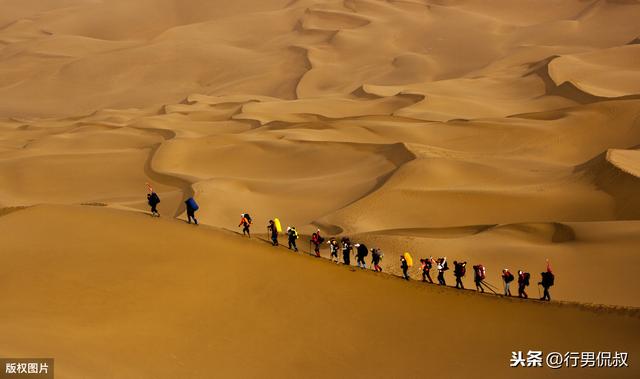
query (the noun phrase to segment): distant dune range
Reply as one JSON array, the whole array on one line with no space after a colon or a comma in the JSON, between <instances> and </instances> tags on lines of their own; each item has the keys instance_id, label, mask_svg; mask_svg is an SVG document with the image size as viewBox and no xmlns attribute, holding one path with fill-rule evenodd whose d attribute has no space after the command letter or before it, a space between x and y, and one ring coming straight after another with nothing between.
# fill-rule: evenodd
<instances>
[{"instance_id":1,"label":"distant dune range","mask_svg":"<svg viewBox=\"0 0 640 379\"><path fill-rule=\"evenodd\" d=\"M407 248L418 257L443 255L489 266L489 280L497 284L501 268L526 269L537 278L547 256L557 269L558 283L553 292L558 299L640 307L640 280L634 269L640 264L640 151L640 4L635 1L536 1L477 0L455 1L336 1L246 0L229 2L205 0L68 1L0 0L0 208L50 204L99 203L126 210L145 210L145 182L152 183L162 199L162 215L184 217L183 200L194 193L201 207L199 218L206 225L234 229L243 210L254 215L256 232L261 232L273 216L308 233L318 227L326 234L349 234L385 249L384 269L397 274L397 257Z\"/></svg>"}]
</instances>

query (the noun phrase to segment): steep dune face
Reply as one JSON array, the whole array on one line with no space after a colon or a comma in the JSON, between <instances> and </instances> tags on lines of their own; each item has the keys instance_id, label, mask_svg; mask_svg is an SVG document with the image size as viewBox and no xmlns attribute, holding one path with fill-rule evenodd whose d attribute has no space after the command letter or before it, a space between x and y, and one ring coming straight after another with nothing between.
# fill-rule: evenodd
<instances>
[{"instance_id":1,"label":"steep dune face","mask_svg":"<svg viewBox=\"0 0 640 379\"><path fill-rule=\"evenodd\" d=\"M640 63L640 45L633 44L576 55L561 57L550 63L549 72L555 83L559 84L570 82L578 88L594 96L612 98L638 95L640 91L640 73L638 69L638 63Z\"/></svg>"},{"instance_id":2,"label":"steep dune face","mask_svg":"<svg viewBox=\"0 0 640 379\"><path fill-rule=\"evenodd\" d=\"M516 225L579 225L587 230L607 227L606 241L621 227L621 243L610 245L622 258L636 243L627 230L637 227L640 205L634 198L638 168L632 153L605 152L640 147L640 105L637 67L640 5L633 1L536 1L503 1L246 0L233 2L196 0L28 1L0 0L0 207L10 207L46 203L101 203L118 208L144 210L146 182L151 183L162 198L161 214L181 217L185 198L195 196L201 204L200 221L217 227L234 228L241 212L251 212L259 229L273 216L306 232L320 228L327 233L357 233L371 238L426 230L427 237L412 249L464 255L481 243L483 254L495 253L494 264L518 255L527 266L545 258L562 259L564 248L555 249L557 239L540 248L538 228L520 228ZM628 297L582 297L572 291L560 292L560 298L619 304L636 303ZM581 235L575 244L596 254L607 246ZM494 225L518 228L506 243ZM379 240L391 249L401 249L402 241ZM477 241L461 231L480 230ZM502 241L514 251L496 253ZM385 269L395 269L395 262L385 261Z\"/></svg>"},{"instance_id":3,"label":"steep dune face","mask_svg":"<svg viewBox=\"0 0 640 379\"><path fill-rule=\"evenodd\" d=\"M16 211L0 217L0 229L5 231L0 258L8 269L0 278L0 287L6 295L0 305L1 356L54 356L56 375L63 377L122 378L158 377L260 377L268 376L321 378L346 376L356 378L423 377L425 356L439 364L428 369L434 375L465 377L490 372L492 377L511 378L516 370L521 377L536 378L547 374L559 377L574 377L576 369L510 369L511 351L529 348L544 351L625 351L631 357L639 355L640 321L637 312L562 304L499 300L492 297L410 283L385 275L354 271L256 241L243 240L230 233L170 220L96 207L43 206ZM616 377L637 378L638 368L631 363L628 368L615 369ZM589 369L588 377L611 378L612 369Z\"/></svg>"}]
</instances>

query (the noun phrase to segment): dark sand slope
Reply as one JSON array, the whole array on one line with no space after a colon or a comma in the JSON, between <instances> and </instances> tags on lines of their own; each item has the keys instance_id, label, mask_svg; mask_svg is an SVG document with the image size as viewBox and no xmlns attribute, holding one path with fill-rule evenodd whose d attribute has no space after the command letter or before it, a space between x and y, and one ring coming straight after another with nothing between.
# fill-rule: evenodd
<instances>
[{"instance_id":1,"label":"dark sand slope","mask_svg":"<svg viewBox=\"0 0 640 379\"><path fill-rule=\"evenodd\" d=\"M257 240L250 242L228 232L99 207L41 206L4 214L0 219L2 275L0 279L0 356L55 356L57 376L61 378L224 377L478 377L621 377L638 378L640 367L634 363L640 353L640 319L635 311L509 300L403 282L390 276L358 272L272 247ZM615 370L563 369L555 372L545 369L508 369L511 351L528 349L548 351L628 351L632 367Z\"/></svg>"}]
</instances>

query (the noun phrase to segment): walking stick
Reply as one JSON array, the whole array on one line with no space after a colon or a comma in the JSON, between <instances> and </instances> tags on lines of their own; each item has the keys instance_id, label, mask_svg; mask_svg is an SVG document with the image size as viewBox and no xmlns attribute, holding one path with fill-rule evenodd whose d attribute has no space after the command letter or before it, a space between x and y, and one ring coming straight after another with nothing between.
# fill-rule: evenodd
<instances>
[{"instance_id":1,"label":"walking stick","mask_svg":"<svg viewBox=\"0 0 640 379\"><path fill-rule=\"evenodd\" d=\"M496 295L498 295L498 294L489 284L484 281L480 282L485 285L488 289Z\"/></svg>"},{"instance_id":2,"label":"walking stick","mask_svg":"<svg viewBox=\"0 0 640 379\"><path fill-rule=\"evenodd\" d=\"M538 282L538 286L537 286L539 294L539 298L541 298L540 285Z\"/></svg>"}]
</instances>

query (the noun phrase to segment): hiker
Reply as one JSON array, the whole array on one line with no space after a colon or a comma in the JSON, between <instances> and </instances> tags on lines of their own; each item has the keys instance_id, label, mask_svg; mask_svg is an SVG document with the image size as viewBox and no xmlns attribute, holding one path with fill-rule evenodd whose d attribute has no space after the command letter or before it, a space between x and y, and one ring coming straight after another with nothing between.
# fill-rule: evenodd
<instances>
[{"instance_id":1,"label":"hiker","mask_svg":"<svg viewBox=\"0 0 640 379\"><path fill-rule=\"evenodd\" d=\"M538 283L538 285L542 285L544 289L544 294L540 300L550 301L551 299L549 291L549 288L554 285L555 276L552 272L549 261L547 258L547 268L546 272L541 272L541 282Z\"/></svg>"},{"instance_id":2,"label":"hiker","mask_svg":"<svg viewBox=\"0 0 640 379\"><path fill-rule=\"evenodd\" d=\"M287 227L288 242L289 250L293 249L295 251L293 252L298 252L298 247L297 249L296 240L298 239L298 235L297 231L295 227Z\"/></svg>"},{"instance_id":3,"label":"hiker","mask_svg":"<svg viewBox=\"0 0 640 379\"><path fill-rule=\"evenodd\" d=\"M358 243L354 245L356 248L356 254L358 268L359 267L363 269L366 269L365 257L367 256L369 251L365 244L359 243Z\"/></svg>"},{"instance_id":4,"label":"hiker","mask_svg":"<svg viewBox=\"0 0 640 379\"><path fill-rule=\"evenodd\" d=\"M320 257L320 246L324 240L324 238L320 235L320 231L318 228L317 231L313 233L311 238L311 242L314 246L314 250L316 257Z\"/></svg>"},{"instance_id":5,"label":"hiker","mask_svg":"<svg viewBox=\"0 0 640 379\"><path fill-rule=\"evenodd\" d=\"M473 266L474 272L474 280L476 287L477 291L484 293L484 289L482 284L486 276L486 270L484 266L480 264L478 265Z\"/></svg>"},{"instance_id":6,"label":"hiker","mask_svg":"<svg viewBox=\"0 0 640 379\"><path fill-rule=\"evenodd\" d=\"M530 274L519 270L518 273L518 297L527 299L529 297L528 296L525 290L527 285L528 287L529 285Z\"/></svg>"},{"instance_id":7,"label":"hiker","mask_svg":"<svg viewBox=\"0 0 640 379\"><path fill-rule=\"evenodd\" d=\"M272 245L274 246L278 246L279 245L278 238L278 233L277 228L274 221L273 220L269 220L268 224L267 229L272 241Z\"/></svg>"},{"instance_id":8,"label":"hiker","mask_svg":"<svg viewBox=\"0 0 640 379\"><path fill-rule=\"evenodd\" d=\"M241 215L241 219L239 224L238 227L242 226L243 228L242 233L243 231L243 236L248 235L250 239L250 227L252 223L252 219L248 213L244 213L242 214Z\"/></svg>"},{"instance_id":9,"label":"hiker","mask_svg":"<svg viewBox=\"0 0 640 379\"><path fill-rule=\"evenodd\" d=\"M437 280L438 278L439 285L445 285L446 287L446 282L444 276L444 272L448 270L447 261L446 262L446 257L441 257L443 258L440 258L436 261L437 265L438 275Z\"/></svg>"},{"instance_id":10,"label":"hiker","mask_svg":"<svg viewBox=\"0 0 640 379\"><path fill-rule=\"evenodd\" d=\"M380 262L383 256L382 252L377 248L373 248L371 249L372 255L372 266L375 272L382 272L382 269L380 265Z\"/></svg>"},{"instance_id":11,"label":"hiker","mask_svg":"<svg viewBox=\"0 0 640 379\"><path fill-rule=\"evenodd\" d=\"M331 257L331 261L337 263L335 264L339 263L338 253L339 247L337 242L335 238L332 237L328 242L330 250Z\"/></svg>"},{"instance_id":12,"label":"hiker","mask_svg":"<svg viewBox=\"0 0 640 379\"><path fill-rule=\"evenodd\" d=\"M151 210L152 216L159 217L160 217L160 215L157 209L157 205L160 203L160 199L158 195L154 192L153 191L148 194L147 195L147 199L148 203L151 208Z\"/></svg>"},{"instance_id":13,"label":"hiker","mask_svg":"<svg viewBox=\"0 0 640 379\"><path fill-rule=\"evenodd\" d=\"M424 282L428 281L428 282L433 284L432 278L430 276L430 271L432 267L434 262L432 257L427 258L429 259L420 259L421 264L422 276L422 281Z\"/></svg>"},{"instance_id":14,"label":"hiker","mask_svg":"<svg viewBox=\"0 0 640 379\"><path fill-rule=\"evenodd\" d=\"M348 237L343 237L341 241L342 242L343 262L346 265L350 265L350 257L352 249L351 243Z\"/></svg>"},{"instance_id":15,"label":"hiker","mask_svg":"<svg viewBox=\"0 0 640 379\"><path fill-rule=\"evenodd\" d=\"M506 267L502 272L502 277L504 284L504 296L511 296L510 285L510 284L514 279L514 278L513 274L509 272L509 271Z\"/></svg>"},{"instance_id":16,"label":"hiker","mask_svg":"<svg viewBox=\"0 0 640 379\"><path fill-rule=\"evenodd\" d=\"M462 278L465 276L466 272L466 268L467 262L460 262L454 261L454 275L456 278L456 288L464 289L464 286L462 282Z\"/></svg>"},{"instance_id":17,"label":"hiker","mask_svg":"<svg viewBox=\"0 0 640 379\"><path fill-rule=\"evenodd\" d=\"M403 278L406 280L410 280L408 273L408 267L409 269L408 263L403 255L401 255L400 258L401 263L401 267L403 274Z\"/></svg>"},{"instance_id":18,"label":"hiker","mask_svg":"<svg viewBox=\"0 0 640 379\"><path fill-rule=\"evenodd\" d=\"M195 213L199 208L198 204L197 204L193 198L194 197L191 197L185 201L186 206L186 210L188 218L188 223L191 224L191 222L192 218L196 226L197 224L198 226L198 222L195 217Z\"/></svg>"}]
</instances>

